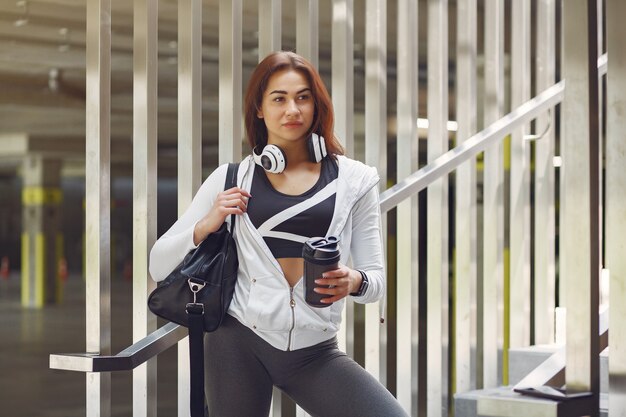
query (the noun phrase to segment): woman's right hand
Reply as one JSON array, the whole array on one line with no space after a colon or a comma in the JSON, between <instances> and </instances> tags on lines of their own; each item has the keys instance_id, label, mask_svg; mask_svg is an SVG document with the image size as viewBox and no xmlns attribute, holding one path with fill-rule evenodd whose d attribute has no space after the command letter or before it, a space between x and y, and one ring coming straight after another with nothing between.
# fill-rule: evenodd
<instances>
[{"instance_id":1,"label":"woman's right hand","mask_svg":"<svg viewBox=\"0 0 626 417\"><path fill-rule=\"evenodd\" d=\"M199 245L208 235L218 230L228 216L232 214L241 215L246 212L248 200L251 196L247 191L238 187L233 188L220 192L217 197L211 209L201 220L195 224L193 240L195 245Z\"/></svg>"}]
</instances>

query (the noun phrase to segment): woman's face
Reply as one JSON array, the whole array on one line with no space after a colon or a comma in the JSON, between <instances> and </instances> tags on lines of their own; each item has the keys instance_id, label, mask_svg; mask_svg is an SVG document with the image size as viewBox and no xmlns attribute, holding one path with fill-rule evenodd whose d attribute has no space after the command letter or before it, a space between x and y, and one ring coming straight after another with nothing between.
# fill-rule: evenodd
<instances>
[{"instance_id":1,"label":"woman's face","mask_svg":"<svg viewBox=\"0 0 626 417\"><path fill-rule=\"evenodd\" d=\"M261 107L257 114L258 117L263 119L268 133L268 143L289 147L294 142L304 138L312 125L315 108L314 102L310 86L306 78L301 72L289 68L275 73L270 77L266 89L263 93Z\"/></svg>"}]
</instances>

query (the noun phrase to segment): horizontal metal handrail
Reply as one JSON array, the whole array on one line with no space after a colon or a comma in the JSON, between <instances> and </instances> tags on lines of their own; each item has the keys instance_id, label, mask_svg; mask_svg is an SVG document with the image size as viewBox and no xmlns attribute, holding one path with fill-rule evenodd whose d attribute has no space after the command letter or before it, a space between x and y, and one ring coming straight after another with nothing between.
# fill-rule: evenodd
<instances>
[{"instance_id":1,"label":"horizontal metal handrail","mask_svg":"<svg viewBox=\"0 0 626 417\"><path fill-rule=\"evenodd\" d=\"M511 112L468 139L458 146L445 153L429 164L410 175L400 182L381 193L380 198L380 204L381 212L385 213L407 198L417 193L439 178L451 172L464 162L478 154L505 137L516 127L529 122L548 109L553 107L562 101L566 82L562 80L530 100L521 105Z\"/></svg>"},{"instance_id":2,"label":"horizontal metal handrail","mask_svg":"<svg viewBox=\"0 0 626 417\"><path fill-rule=\"evenodd\" d=\"M103 372L131 370L173 346L188 334L187 328L178 325L170 322L161 327L144 338L125 349L116 355L111 356L101 355L97 353L55 354L50 354L50 368L54 369L84 372Z\"/></svg>"}]
</instances>

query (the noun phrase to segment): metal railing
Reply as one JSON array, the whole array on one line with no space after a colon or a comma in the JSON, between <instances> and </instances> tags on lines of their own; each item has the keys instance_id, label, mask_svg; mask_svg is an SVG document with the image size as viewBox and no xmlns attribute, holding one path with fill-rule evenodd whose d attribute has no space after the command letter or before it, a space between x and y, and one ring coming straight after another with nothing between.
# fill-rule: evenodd
<instances>
[{"instance_id":1,"label":"metal railing","mask_svg":"<svg viewBox=\"0 0 626 417\"><path fill-rule=\"evenodd\" d=\"M405 199L414 195L439 178L449 173L471 158L475 157L490 146L506 137L514 128L530 122L540 114L560 103L563 98L565 87L565 81L561 81L522 105L513 111L456 147L442 155L435 160L387 190L380 195L380 202L381 212L385 213L395 207Z\"/></svg>"},{"instance_id":2,"label":"metal railing","mask_svg":"<svg viewBox=\"0 0 626 417\"><path fill-rule=\"evenodd\" d=\"M503 283L504 256L502 210L521 197L508 219L508 228L515 226L516 237L529 225L529 149L521 137L530 121L542 114L542 127L549 123L544 112L564 100L564 82L553 85L534 98L527 101L530 80L529 23L529 0L515 1L516 24L511 30L513 105L521 104L504 117L504 11L499 1L485 1L485 111L487 128L475 135L477 90L463 96L460 108L473 108L465 114L464 133L456 136L460 144L448 152L445 125L448 113L447 2L428 2L428 29L428 113L431 124L428 136L428 165L417 171L418 59L417 1L397 1L397 156L397 176L405 180L381 193L381 212L398 207L397 274L389 279L396 282L396 352L387 352L387 330L378 324L375 306L366 305L365 368L390 387L393 370L386 370L388 355L396 358L396 395L405 409L413 416L427 402L429 416L447 415L453 371L448 370L448 320L449 295L447 267L427 272L429 302L418 307L428 321L427 350L428 364L418 363L417 294L419 277L417 270L417 192L428 187L428 246L427 266L433 269L448 261L448 206L447 175L485 150L484 190L491 196L498 194L490 203L492 210L482 221L498 221L498 236L491 241L491 228L482 230L490 266L482 285L490 288ZM87 145L88 153L87 198L88 223L87 243L87 349L102 353L50 355L51 368L87 372L87 415L109 415L110 381L102 372L134 369L185 338L186 330L171 323L149 334L154 324L144 305L152 282L145 271L147 251L155 235L154 218L156 185L153 181L156 177L156 132L148 130L156 126L156 78L151 66L138 61L133 71L137 78L134 89L146 78L149 86L137 90L136 121L134 164L140 192L132 198L141 205L133 231L138 239L134 288L133 316L138 324L132 334L136 343L116 355L110 356L110 290L108 214L110 207L107 179L110 175L109 133L110 2L88 1L87 77ZM202 46L200 0L179 2L179 30L190 29L179 33L179 97L191 99L179 100L179 213L185 209L200 181L201 116L199 99ZM241 157L240 130L241 109L242 23L242 1L220 0L220 103L220 163ZM510 289L518 298L508 321L497 305L503 292L483 296L483 351L472 355L484 355L483 364L476 364L475 373L483 373L484 386L494 386L501 371L498 364L498 350L506 355L507 345L500 345L502 327L509 327L519 344L518 332L528 337L530 290L524 287L530 276L528 233L521 233L510 253L517 269ZM386 30L372 36L373 30L387 20L385 0L368 0L366 6L369 19L366 68L368 104L366 108L366 163L379 167L384 184L386 176L386 111L371 105L386 98ZM353 1L333 0L332 83L338 133L349 150L354 149L353 86L356 71L353 56ZM317 64L317 0L298 0L298 48ZM136 19L146 19L147 25L137 20L135 53L156 56L156 3L136 1ZM280 0L264 0L265 20L259 26L261 50L280 48L277 24ZM155 407L155 367L136 378L134 413L138 416ZM514 159L511 168L511 201L503 201L504 184L502 140L511 133ZM188 376L185 369L185 341L179 344L179 416L184 416L188 408ZM457 52L475 71L477 43L472 34L477 28L464 27ZM551 43L541 41L537 55L554 65L555 54L541 48ZM554 71L545 71L537 85L550 86L554 81ZM352 350L355 342L344 328L338 338ZM357 321L348 302L345 324L350 328ZM543 28L557 25L555 20L548 17L542 19ZM464 299L465 312L480 298ZM475 8L475 1L458 1L462 7ZM554 1L546 0L537 9L555 7ZM606 59L600 58L599 73L607 70ZM567 90L586 97L584 90L572 90L569 78ZM416 402L418 388L426 401ZM468 338L455 341L460 345L470 345ZM554 270L545 282L553 285ZM589 155L576 147L571 152ZM571 22L585 21L565 15ZM561 141L561 151L571 144ZM487 174L497 165L497 175ZM551 162L542 166L553 172ZM275 407L273 416L284 415ZM573 182L569 179L560 184L570 186ZM141 43L143 37L153 41Z\"/></svg>"},{"instance_id":3,"label":"metal railing","mask_svg":"<svg viewBox=\"0 0 626 417\"><path fill-rule=\"evenodd\" d=\"M50 354L50 369L66 370L84 372L97 372L126 371L134 369L138 366L168 349L187 336L187 329L171 322L164 325L144 338L115 355L100 355L96 353L64 354Z\"/></svg>"},{"instance_id":4,"label":"metal railing","mask_svg":"<svg viewBox=\"0 0 626 417\"><path fill-rule=\"evenodd\" d=\"M565 82L561 81L530 100L470 138L459 146L445 153L434 161L380 194L380 207L383 214L394 208L401 202L423 190L434 181L451 172L467 160L476 156L490 146L504 139L513 129L530 121L559 103L564 96ZM50 354L50 369L85 372L102 372L131 370L173 346L187 335L187 329L172 323L168 323L132 345L115 355L100 355L93 353Z\"/></svg>"}]
</instances>

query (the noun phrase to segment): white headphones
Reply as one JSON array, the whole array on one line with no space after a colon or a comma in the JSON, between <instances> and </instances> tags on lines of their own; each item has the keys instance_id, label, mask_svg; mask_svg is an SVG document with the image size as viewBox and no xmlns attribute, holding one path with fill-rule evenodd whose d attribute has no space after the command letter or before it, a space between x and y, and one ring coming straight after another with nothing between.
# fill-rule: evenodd
<instances>
[{"instance_id":1,"label":"white headphones","mask_svg":"<svg viewBox=\"0 0 626 417\"><path fill-rule=\"evenodd\" d=\"M268 144L263 149L260 155L256 153L256 147L252 153L254 161L268 172L278 174L284 171L287 164L286 156L280 147L272 144ZM327 156L327 152L324 138L314 133L312 133L307 141L307 147L310 161L318 163L321 162L323 158Z\"/></svg>"}]
</instances>

